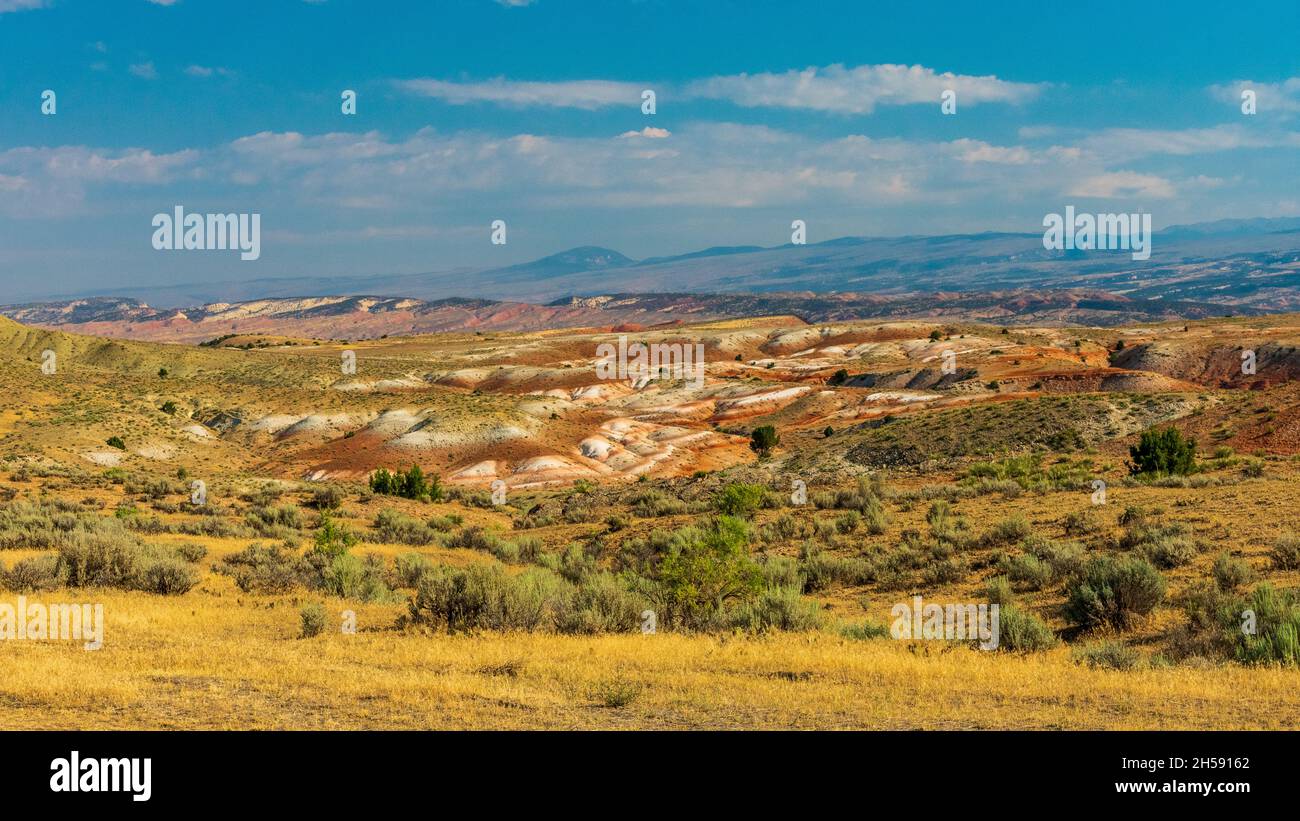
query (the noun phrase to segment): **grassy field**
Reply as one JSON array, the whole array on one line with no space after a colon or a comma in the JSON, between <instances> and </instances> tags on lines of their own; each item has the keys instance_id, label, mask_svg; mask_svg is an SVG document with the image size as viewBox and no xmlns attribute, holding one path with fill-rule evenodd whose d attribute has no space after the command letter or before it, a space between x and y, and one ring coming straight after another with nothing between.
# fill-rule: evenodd
<instances>
[{"instance_id":1,"label":"grassy field","mask_svg":"<svg viewBox=\"0 0 1300 821\"><path fill-rule=\"evenodd\" d=\"M670 633L581 636L486 631L467 636L397 624L408 608L402 591L378 603L301 591L275 595L242 592L231 577L209 569L250 543L248 538L201 538L162 533L157 544L202 543L208 550L197 586L179 597L101 588L70 588L26 594L31 601L103 603L106 624L104 649L87 653L77 642L0 641L0 726L38 728L1064 728L1287 728L1300 721L1300 669L1250 666L1199 660L1114 670L1081 663L1076 648L1097 637L1118 639L1148 655L1162 651L1165 635L1184 620L1173 601L1124 634L1105 631L1038 653L983 652L958 643L847 638L837 627L864 619L887 624L890 604L911 595L873 585L836 584L814 594L829 618L823 629L765 634L686 635ZM1272 462L1275 476L1207 490L1141 487L1114 490L1118 501L1186 511L1200 533L1229 532L1244 558L1267 574L1267 545L1279 526L1269 517L1240 515L1252 506L1284 505L1296 486L1289 462ZM1054 491L1006 500L972 498L955 504L977 533L1010 516L1026 515L1037 530L1050 532L1060 517L1083 507L1081 493ZM887 534L838 540L831 549L893 540L903 529L925 527L926 506L907 503L905 487L894 502ZM384 506L445 515L461 506L375 500L347 504L341 520L358 532ZM978 600L992 569L924 590L927 597L952 601ZM1059 588L1020 591L1020 601L1064 633ZM432 545L416 549L433 561L454 566L496 562L482 551ZM301 638L300 606L308 602L324 601L328 622L321 636ZM1176 591L1210 574L1208 554L1168 574ZM687 524L690 515L633 521L628 535ZM367 543L355 550L391 560L411 546ZM490 527L506 519L498 512L466 508L467 523ZM538 529L552 545L573 536L580 525ZM10 565L42 551L10 549L0 554ZM342 613L356 614L356 634L341 633ZM764 510L755 517L757 528L785 513ZM1292 572L1272 575L1283 587L1295 584ZM99 491L107 505L114 491ZM1107 519L1123 509L1109 505Z\"/></svg>"},{"instance_id":2,"label":"grassy field","mask_svg":"<svg viewBox=\"0 0 1300 821\"><path fill-rule=\"evenodd\" d=\"M1223 667L1116 671L1080 667L1065 648L1019 658L922 642L856 641L822 633L772 635L764 638L655 635L580 637L537 634L423 635L391 630L393 610L331 601L331 610L357 609L359 632L298 639L298 614L291 601L237 603L226 596L201 595L175 599L112 593L103 595L108 630L104 649L93 653L62 644L0 643L0 725L9 728L119 729L238 728L345 729L384 728L493 729L740 728L843 729L1179 729L1294 728L1300 721L1300 671Z\"/></svg>"}]
</instances>

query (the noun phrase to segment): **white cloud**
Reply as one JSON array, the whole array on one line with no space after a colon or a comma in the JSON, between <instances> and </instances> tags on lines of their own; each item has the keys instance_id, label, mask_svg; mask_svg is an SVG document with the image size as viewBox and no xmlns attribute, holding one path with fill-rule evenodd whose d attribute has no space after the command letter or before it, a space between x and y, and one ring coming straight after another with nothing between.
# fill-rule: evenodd
<instances>
[{"instance_id":1,"label":"white cloud","mask_svg":"<svg viewBox=\"0 0 1300 821\"><path fill-rule=\"evenodd\" d=\"M879 105L939 104L944 90L955 90L959 107L992 102L1023 103L1037 96L1046 84L1008 82L992 76L975 76L940 73L922 66L883 65L848 67L838 65L777 73L743 74L711 77L688 82L679 89L663 83L651 87L681 99L725 100L740 106L778 108L866 114ZM398 81L398 86L410 92L440 99L456 105L478 102L521 107L563 107L589 110L617 105L638 106L645 84L609 80L547 81L515 81L504 78L473 82L457 82L425 78Z\"/></svg>"},{"instance_id":2,"label":"white cloud","mask_svg":"<svg viewBox=\"0 0 1300 821\"><path fill-rule=\"evenodd\" d=\"M158 74L153 63L151 61L143 63L130 65L128 70L133 75L145 79L156 79Z\"/></svg>"},{"instance_id":3,"label":"white cloud","mask_svg":"<svg viewBox=\"0 0 1300 821\"><path fill-rule=\"evenodd\" d=\"M1242 101L1242 91L1248 89L1255 91L1258 116L1273 113L1291 114L1300 111L1300 77L1293 77L1277 83L1259 82L1240 80L1225 84L1212 85L1208 89L1212 97L1232 106L1239 112Z\"/></svg>"},{"instance_id":4,"label":"white cloud","mask_svg":"<svg viewBox=\"0 0 1300 821\"><path fill-rule=\"evenodd\" d=\"M912 142L900 139L874 139L859 135L824 141L763 126L722 123L689 123L673 131L671 140L662 139L662 128L628 132L616 138L542 136L528 133L496 138L468 132L445 134L426 128L403 140L389 140L379 133L306 135L294 132L265 132L238 139L209 158L210 176L270 187L301 203L344 208L392 208L428 211L448 202L497 201L504 195L521 208L688 206L750 208L802 203L871 207L888 199L892 204L996 200L1035 192L1056 197L1063 178L1074 181L1096 171L1051 152L963 139L950 142Z\"/></svg>"},{"instance_id":5,"label":"white cloud","mask_svg":"<svg viewBox=\"0 0 1300 821\"><path fill-rule=\"evenodd\" d=\"M639 131L631 130L624 132L619 135L620 138L638 138L663 139L668 137L672 134L669 130L665 129L647 126Z\"/></svg>"},{"instance_id":6,"label":"white cloud","mask_svg":"<svg viewBox=\"0 0 1300 821\"><path fill-rule=\"evenodd\" d=\"M184 73L190 76L206 78L214 75L214 74L225 77L233 76L233 72L227 68L221 67L210 67L198 65L189 65L184 69Z\"/></svg>"},{"instance_id":7,"label":"white cloud","mask_svg":"<svg viewBox=\"0 0 1300 821\"><path fill-rule=\"evenodd\" d=\"M459 83L430 79L413 79L398 82L399 87L413 93L442 100L450 104L489 103L518 107L557 107L590 110L618 105L636 106L640 104L640 94L644 87L637 84L598 80L547 82L510 81L503 78L480 82Z\"/></svg>"},{"instance_id":8,"label":"white cloud","mask_svg":"<svg viewBox=\"0 0 1300 821\"><path fill-rule=\"evenodd\" d=\"M686 85L684 95L689 97L727 100L744 107L768 107L813 110L852 114L869 114L878 105L939 104L944 90L956 91L958 107L990 102L1019 103L1031 100L1045 87L1041 84L1008 82L992 76L957 75L949 72L941 74L920 65L869 65L850 68L836 64L822 68L812 67L797 71L720 76L694 81Z\"/></svg>"},{"instance_id":9,"label":"white cloud","mask_svg":"<svg viewBox=\"0 0 1300 821\"><path fill-rule=\"evenodd\" d=\"M12 12L42 8L46 6L45 0L0 0L0 14Z\"/></svg>"},{"instance_id":10,"label":"white cloud","mask_svg":"<svg viewBox=\"0 0 1300 821\"><path fill-rule=\"evenodd\" d=\"M1042 158L1035 160L1031 152L1023 146L1002 147L971 139L959 139L949 144L950 149L959 160L972 164L977 162L1012 165L1024 165L1035 161L1042 162Z\"/></svg>"},{"instance_id":11,"label":"white cloud","mask_svg":"<svg viewBox=\"0 0 1300 821\"><path fill-rule=\"evenodd\" d=\"M1092 176L1079 181L1065 192L1071 196L1113 199L1118 198L1143 198L1166 199L1175 197L1175 188L1171 182L1159 176L1128 171L1117 171Z\"/></svg>"},{"instance_id":12,"label":"white cloud","mask_svg":"<svg viewBox=\"0 0 1300 821\"><path fill-rule=\"evenodd\" d=\"M1126 162L1141 157L1157 155L1185 156L1243 149L1258 149L1287 147L1300 148L1300 133L1250 128L1235 123L1205 128L1173 130L1116 128L1108 129L1081 139L1078 146L1109 163Z\"/></svg>"},{"instance_id":13,"label":"white cloud","mask_svg":"<svg viewBox=\"0 0 1300 821\"><path fill-rule=\"evenodd\" d=\"M650 127L613 136L487 135L477 131L443 132L429 127L396 139L378 132L344 133L259 132L207 149L158 154L139 149L119 151L81 147L13 149L0 154L0 213L29 216L81 213L101 201L116 202L111 186L186 182L187 196L200 198L233 186L240 201L321 219L323 227L367 213L366 224L399 223L413 213L426 215L431 224L462 224L465 213L497 208L505 201L517 212L556 213L562 211L691 207L724 209L789 208L857 213L911 213L923 221L938 209L966 209L975 215L1022 209L1029 203L1057 204L1064 195L1116 200L1172 198L1183 213L1251 180L1223 179L1194 164L1182 168L1172 159L1157 173L1104 159L1096 146L1001 144L968 138L926 141L852 134L829 139L758 125L685 121L671 130Z\"/></svg>"},{"instance_id":14,"label":"white cloud","mask_svg":"<svg viewBox=\"0 0 1300 821\"><path fill-rule=\"evenodd\" d=\"M79 146L51 147L21 147L0 151L0 188L9 193L0 199L0 212L15 217L60 217L84 212L87 193L92 187L127 184L135 186L167 184L184 174L193 173L202 155L197 149L160 154L144 149L109 150Z\"/></svg>"}]
</instances>

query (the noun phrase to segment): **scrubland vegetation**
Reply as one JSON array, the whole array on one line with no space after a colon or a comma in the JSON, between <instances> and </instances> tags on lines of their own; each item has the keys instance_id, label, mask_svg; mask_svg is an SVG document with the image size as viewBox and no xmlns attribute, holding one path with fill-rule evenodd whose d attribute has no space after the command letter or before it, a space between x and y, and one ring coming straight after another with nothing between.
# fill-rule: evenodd
<instances>
[{"instance_id":1,"label":"scrubland vegetation","mask_svg":"<svg viewBox=\"0 0 1300 821\"><path fill-rule=\"evenodd\" d=\"M894 365L828 363L818 388L789 394L789 404L743 404L790 388L793 372L756 349L726 356L713 419L640 431L636 404L617 443L625 455L652 454L641 473L557 479L549 473L614 412L580 404L535 409L534 424L506 411L551 399L466 387L409 389L454 420L495 419L508 460L435 414L402 410L393 429L453 434L443 450L390 449L372 422L418 401L386 394L329 396L330 407L271 432L239 433L244 410L224 395L239 390L246 405L321 395L336 377L314 362L285 364L281 353L169 349L164 395L155 358L112 365L112 392L66 384L58 395L33 375L21 414L0 415L0 598L104 603L105 647L92 653L55 641L0 641L0 719L8 726L231 727L1276 727L1300 722L1300 470L1288 423L1300 398L1287 389L1124 392L1047 393L1045 376L972 373L923 395L865 384ZM997 604L1000 621L996 651L964 639L893 639L894 607L919 597L933 604ZM1078 345L1031 343L998 333L996 362L1079 356ZM455 471L477 464L512 481L504 499ZM204 395L194 384L219 357L240 357ZM928 328L892 330L926 346L965 336L955 327L930 340ZM335 425L327 412L365 404L367 416ZM543 480L507 471L532 459ZM938 379L920 364L897 379ZM382 375L396 381L406 367L393 358ZM203 479L207 496L196 502L192 480ZM124 345L97 356L135 355Z\"/></svg>"}]
</instances>

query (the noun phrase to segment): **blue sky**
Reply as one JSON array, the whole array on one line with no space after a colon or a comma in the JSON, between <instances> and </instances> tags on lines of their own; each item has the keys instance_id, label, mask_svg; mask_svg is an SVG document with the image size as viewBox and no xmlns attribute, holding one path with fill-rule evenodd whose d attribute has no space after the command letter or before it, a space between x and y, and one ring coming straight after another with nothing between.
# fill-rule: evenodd
<instances>
[{"instance_id":1,"label":"blue sky","mask_svg":"<svg viewBox=\"0 0 1300 821\"><path fill-rule=\"evenodd\" d=\"M804 219L812 242L845 235L935 234L988 230L1041 231L1042 216L1074 203L1080 210L1150 212L1156 226L1223 218L1300 215L1300 4L1291 2L1140 4L762 2L444 0L432 2L262 0L0 0L0 302L151 284L289 276L400 273L512 264L576 245L606 245L638 258L715 246L788 242L791 219ZM223 252L159 252L150 246L152 216L178 205L197 212L256 212L262 214L262 256L254 262ZM1257 91L1259 112L1245 117L1238 97L1243 86ZM488 225L496 218L508 223L507 245L491 245ZM950 87L957 92L957 114L942 115L939 94ZM357 115L340 113L341 90L358 92ZM640 90L658 94L656 114L641 113ZM43 90L57 93L57 114L41 114Z\"/></svg>"}]
</instances>

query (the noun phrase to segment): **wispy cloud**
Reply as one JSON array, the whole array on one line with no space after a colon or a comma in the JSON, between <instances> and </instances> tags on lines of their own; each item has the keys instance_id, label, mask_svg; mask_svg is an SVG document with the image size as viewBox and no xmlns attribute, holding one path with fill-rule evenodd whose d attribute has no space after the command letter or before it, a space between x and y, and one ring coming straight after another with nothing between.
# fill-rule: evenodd
<instances>
[{"instance_id":1,"label":"wispy cloud","mask_svg":"<svg viewBox=\"0 0 1300 821\"><path fill-rule=\"evenodd\" d=\"M226 77L233 76L233 72L227 68L221 67L210 67L198 65L188 65L183 72L189 76L206 78L215 75Z\"/></svg>"},{"instance_id":2,"label":"wispy cloud","mask_svg":"<svg viewBox=\"0 0 1300 821\"><path fill-rule=\"evenodd\" d=\"M551 82L510 81L503 78L488 81L460 83L433 79L412 79L398 82L399 87L416 94L439 99L451 104L489 103L517 107L555 107L591 110L618 105L638 105L644 86L628 83L598 80Z\"/></svg>"},{"instance_id":3,"label":"wispy cloud","mask_svg":"<svg viewBox=\"0 0 1300 821\"><path fill-rule=\"evenodd\" d=\"M1079 147L1111 162L1126 162L1137 158L1159 155L1185 156L1248 149L1283 148L1300 148L1300 133L1269 128L1253 128L1237 124L1226 124L1211 127L1175 130L1155 129L1111 128L1084 137L1078 141Z\"/></svg>"},{"instance_id":4,"label":"wispy cloud","mask_svg":"<svg viewBox=\"0 0 1300 821\"><path fill-rule=\"evenodd\" d=\"M504 78L475 82L459 82L426 78L398 81L398 86L410 92L439 99L452 104L487 103L519 107L555 107L587 109L639 104L641 91L650 86L680 99L703 99L725 101L744 107L783 108L866 115L881 105L938 104L945 89L956 91L959 106L993 103L1024 103L1036 97L1047 84L1008 82L993 76L975 76L940 73L922 66L882 65L850 67L835 65L784 72L715 76L691 81L677 87L672 84L646 84L609 80L586 80L551 82L511 80Z\"/></svg>"},{"instance_id":5,"label":"wispy cloud","mask_svg":"<svg viewBox=\"0 0 1300 821\"><path fill-rule=\"evenodd\" d=\"M619 135L622 138L635 138L664 139L671 136L671 132L666 129L647 126L640 130L631 130L624 132Z\"/></svg>"},{"instance_id":6,"label":"wispy cloud","mask_svg":"<svg viewBox=\"0 0 1300 821\"><path fill-rule=\"evenodd\" d=\"M391 139L379 132L309 134L264 131L207 149L158 154L139 149L115 151L82 147L12 149L0 154L6 189L24 196L7 196L3 210L15 215L75 211L91 185L162 184L182 179L199 194L214 184L237 185L257 197L274 196L285 208L406 213L444 213L450 192L460 208L507 199L514 209L692 207L745 209L797 205L852 208L954 206L985 207L988 203L1071 197L1147 201L1199 195L1230 184L1221 178L1194 171L1183 174L1126 167L1100 153L1100 146L1001 144L973 139L919 140L851 134L827 139L759 125L693 122L668 130L649 127L612 136L581 137L522 134L495 137L472 131L444 133L427 127L403 139ZM1132 156L1126 144L1114 156Z\"/></svg>"},{"instance_id":7,"label":"wispy cloud","mask_svg":"<svg viewBox=\"0 0 1300 821\"><path fill-rule=\"evenodd\" d=\"M115 150L77 146L56 147L23 147L0 151L0 186L10 194L0 199L0 212L12 217L63 217L82 212L88 191L96 186L129 184L133 186L165 184L190 171L201 157L201 152L192 149L160 154L137 148Z\"/></svg>"},{"instance_id":8,"label":"wispy cloud","mask_svg":"<svg viewBox=\"0 0 1300 821\"><path fill-rule=\"evenodd\" d=\"M1088 177L1079 181L1066 192L1072 196L1109 199L1123 198L1168 199L1176 195L1175 188L1172 182L1157 175L1136 173L1131 171L1119 171Z\"/></svg>"},{"instance_id":9,"label":"wispy cloud","mask_svg":"<svg viewBox=\"0 0 1300 821\"><path fill-rule=\"evenodd\" d=\"M142 63L130 65L128 69L131 74L142 79L156 79L158 74L153 63L151 61Z\"/></svg>"},{"instance_id":10,"label":"wispy cloud","mask_svg":"<svg viewBox=\"0 0 1300 821\"><path fill-rule=\"evenodd\" d=\"M1247 89L1255 91L1257 112L1261 115L1272 113L1292 114L1300 111L1300 77L1294 77L1278 82L1256 82L1245 80L1234 81L1230 83L1209 86L1209 93L1216 99L1227 104L1239 107L1242 101L1242 92Z\"/></svg>"},{"instance_id":11,"label":"wispy cloud","mask_svg":"<svg viewBox=\"0 0 1300 821\"><path fill-rule=\"evenodd\" d=\"M777 73L738 74L697 80L686 85L684 95L690 97L726 100L740 106L800 109L853 114L869 114L879 105L938 104L944 90L955 90L959 107L987 103L1022 103L1033 99L1045 88L1045 84L1008 82L993 76L975 76L941 73L920 65L867 65L850 68L838 64L820 68L814 67Z\"/></svg>"},{"instance_id":12,"label":"wispy cloud","mask_svg":"<svg viewBox=\"0 0 1300 821\"><path fill-rule=\"evenodd\" d=\"M0 14L19 11L36 9L45 7L49 4L44 0L0 0Z\"/></svg>"}]
</instances>

